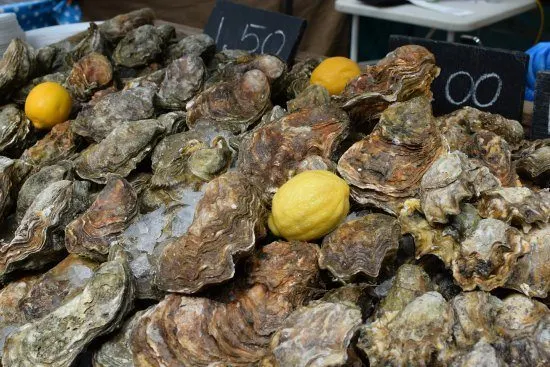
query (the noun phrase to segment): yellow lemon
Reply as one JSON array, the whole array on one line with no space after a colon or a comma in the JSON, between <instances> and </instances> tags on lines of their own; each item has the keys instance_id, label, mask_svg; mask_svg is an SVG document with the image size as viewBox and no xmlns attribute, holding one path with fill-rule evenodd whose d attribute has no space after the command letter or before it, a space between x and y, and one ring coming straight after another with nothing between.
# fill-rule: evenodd
<instances>
[{"instance_id":1,"label":"yellow lemon","mask_svg":"<svg viewBox=\"0 0 550 367\"><path fill-rule=\"evenodd\" d=\"M300 173L281 186L274 196L272 204L272 211L269 217L268 224L270 229L275 235L283 237L289 240L300 240L305 241L317 239L332 231L347 215L349 210L349 187L345 181L329 171L319 170L312 170Z\"/></svg>"},{"instance_id":2,"label":"yellow lemon","mask_svg":"<svg viewBox=\"0 0 550 367\"><path fill-rule=\"evenodd\" d=\"M34 87L26 98L25 105L25 113L37 129L50 129L54 126L59 123L65 122L69 116L71 110L72 102L70 95L64 87L57 83L53 82L44 82Z\"/></svg>"},{"instance_id":3,"label":"yellow lemon","mask_svg":"<svg viewBox=\"0 0 550 367\"><path fill-rule=\"evenodd\" d=\"M361 71L359 65L350 59L343 57L332 57L324 60L313 70L310 79L311 84L317 84L326 88L331 95L336 95L342 92L349 81L360 75Z\"/></svg>"}]
</instances>

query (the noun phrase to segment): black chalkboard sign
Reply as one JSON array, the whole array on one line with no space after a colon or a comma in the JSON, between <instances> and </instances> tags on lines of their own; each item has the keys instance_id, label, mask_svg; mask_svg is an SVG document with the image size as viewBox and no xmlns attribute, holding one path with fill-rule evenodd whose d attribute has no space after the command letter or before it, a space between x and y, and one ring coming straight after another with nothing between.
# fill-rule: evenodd
<instances>
[{"instance_id":1,"label":"black chalkboard sign","mask_svg":"<svg viewBox=\"0 0 550 367\"><path fill-rule=\"evenodd\" d=\"M541 139L550 137L550 71L542 71L537 73L537 76L535 90L534 109L530 137L533 139Z\"/></svg>"},{"instance_id":2,"label":"black chalkboard sign","mask_svg":"<svg viewBox=\"0 0 550 367\"><path fill-rule=\"evenodd\" d=\"M392 35L390 39L390 50L409 44L417 44L425 47L435 55L437 65L441 68L441 74L433 83L432 88L434 99L433 108L436 115L446 114L464 106L469 106L517 120L521 121L523 108L525 81L529 57L526 53L515 51L511 51L418 38Z\"/></svg>"},{"instance_id":3,"label":"black chalkboard sign","mask_svg":"<svg viewBox=\"0 0 550 367\"><path fill-rule=\"evenodd\" d=\"M204 32L215 39L218 51L226 49L240 49L255 53L264 53L276 55L287 62L292 61L306 26L306 21L300 18L232 3L228 1L218 1L210 16Z\"/></svg>"}]
</instances>

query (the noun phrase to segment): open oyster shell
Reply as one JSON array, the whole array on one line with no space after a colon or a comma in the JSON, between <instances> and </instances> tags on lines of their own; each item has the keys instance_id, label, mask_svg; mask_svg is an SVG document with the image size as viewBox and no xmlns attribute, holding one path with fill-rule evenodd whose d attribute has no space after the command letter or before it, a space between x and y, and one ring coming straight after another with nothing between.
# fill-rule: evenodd
<instances>
[{"instance_id":1,"label":"open oyster shell","mask_svg":"<svg viewBox=\"0 0 550 367\"><path fill-rule=\"evenodd\" d=\"M101 265L79 295L42 318L23 326L9 336L4 347L5 352L2 361L4 366L68 366L72 364L80 352L96 337L110 332L120 325L124 316L132 304L132 286L126 266L123 260L117 259Z\"/></svg>"},{"instance_id":2,"label":"open oyster shell","mask_svg":"<svg viewBox=\"0 0 550 367\"><path fill-rule=\"evenodd\" d=\"M94 145L92 145L82 152L75 162L76 171L79 176L88 180L104 184L110 174L116 174L125 177L150 153L157 141L165 131L165 127L157 120L141 120L122 125L116 128L102 141Z\"/></svg>"},{"instance_id":3,"label":"open oyster shell","mask_svg":"<svg viewBox=\"0 0 550 367\"><path fill-rule=\"evenodd\" d=\"M550 216L550 192L542 190L540 191L534 191L525 187L515 187L511 188L503 188L484 193L478 205L478 209L481 216L485 218L493 218L501 220L513 225L521 226L526 234L529 232L533 225L541 225L549 222Z\"/></svg>"},{"instance_id":4,"label":"open oyster shell","mask_svg":"<svg viewBox=\"0 0 550 367\"><path fill-rule=\"evenodd\" d=\"M391 103L405 101L418 96L424 96L429 100L432 95L430 88L433 80L439 75L440 69L435 64L435 57L425 47L414 45L408 45L396 49L375 65L367 67L360 76L349 82L340 96L335 98L350 115L351 119L367 122L372 119L376 119Z\"/></svg>"},{"instance_id":5,"label":"open oyster shell","mask_svg":"<svg viewBox=\"0 0 550 367\"><path fill-rule=\"evenodd\" d=\"M125 14L121 14L105 21L99 25L99 30L106 39L113 43L120 41L128 32L145 24L153 24L155 17L153 10L149 8L143 8Z\"/></svg>"},{"instance_id":6,"label":"open oyster shell","mask_svg":"<svg viewBox=\"0 0 550 367\"><path fill-rule=\"evenodd\" d=\"M503 286L509 277L519 257L529 252L530 248L529 242L525 241L519 231L502 221L494 219L482 219L471 236L462 241L456 255L452 262L452 269L455 280L464 290L472 290L478 287L483 290L489 291L497 287Z\"/></svg>"},{"instance_id":7,"label":"open oyster shell","mask_svg":"<svg viewBox=\"0 0 550 367\"><path fill-rule=\"evenodd\" d=\"M214 40L206 34L202 33L200 34L190 35L181 39L181 40L176 43L169 46L166 53L167 63L185 56L200 56L207 65L209 63L210 59L214 55L216 48Z\"/></svg>"},{"instance_id":8,"label":"open oyster shell","mask_svg":"<svg viewBox=\"0 0 550 367\"><path fill-rule=\"evenodd\" d=\"M17 183L16 179L15 170L17 169L15 161L11 159L6 157L0 156L0 221L3 221L5 216L7 215L11 208L14 202L14 189Z\"/></svg>"},{"instance_id":9,"label":"open oyster shell","mask_svg":"<svg viewBox=\"0 0 550 367\"><path fill-rule=\"evenodd\" d=\"M324 238L319 259L320 268L329 269L336 278L344 281L348 281L358 274L364 274L372 278L376 278L384 265L387 267L394 259L399 245L400 227L397 220L389 215L374 213L357 219L345 222Z\"/></svg>"},{"instance_id":10,"label":"open oyster shell","mask_svg":"<svg viewBox=\"0 0 550 367\"><path fill-rule=\"evenodd\" d=\"M166 68L165 75L157 94L157 98L159 106L164 108L178 110L184 110L187 102L197 94L203 85L206 73L206 68L201 58L194 55L184 56L171 62Z\"/></svg>"},{"instance_id":11,"label":"open oyster shell","mask_svg":"<svg viewBox=\"0 0 550 367\"><path fill-rule=\"evenodd\" d=\"M10 243L2 244L0 248L0 279L4 279L6 275L16 270L23 269L38 269L49 263L59 259L60 255L62 256L65 249L61 236L64 226L88 207L88 193L89 183L78 181L61 180L53 183L38 195L29 208L18 227L13 238Z\"/></svg>"},{"instance_id":12,"label":"open oyster shell","mask_svg":"<svg viewBox=\"0 0 550 367\"><path fill-rule=\"evenodd\" d=\"M246 278L233 289L228 289L221 297L215 299L169 295L161 302L147 311L141 318L131 335L131 344L135 365L160 365L189 367L215 365L247 366L254 365L268 353L270 337L283 323L290 313L310 300L318 281L317 248L312 244L297 242L274 242L262 248L250 261ZM160 349L164 353L156 353Z\"/></svg>"},{"instance_id":13,"label":"open oyster shell","mask_svg":"<svg viewBox=\"0 0 550 367\"><path fill-rule=\"evenodd\" d=\"M348 358L347 350L352 338L359 328L362 322L360 309L356 306L340 303L334 303L318 301L296 310L287 318L279 329L273 336L271 342L271 351L274 366L302 367L309 366L331 366L344 365Z\"/></svg>"},{"instance_id":14,"label":"open oyster shell","mask_svg":"<svg viewBox=\"0 0 550 367\"><path fill-rule=\"evenodd\" d=\"M31 125L30 120L26 118L25 113L14 104L10 104L0 107L0 155L9 156L13 158L19 157L23 149L25 149L32 140L28 133L31 131Z\"/></svg>"},{"instance_id":15,"label":"open oyster shell","mask_svg":"<svg viewBox=\"0 0 550 367\"><path fill-rule=\"evenodd\" d=\"M364 139L356 143L343 154L338 163L338 171L351 187L351 195L359 204L370 204L386 211L391 214L396 215L405 200L418 194L422 177L436 159L445 152L435 121L431 113L430 101L425 97L418 97L405 102L396 103L386 109L382 114L380 121L373 132Z\"/></svg>"},{"instance_id":16,"label":"open oyster shell","mask_svg":"<svg viewBox=\"0 0 550 367\"><path fill-rule=\"evenodd\" d=\"M30 45L19 39L13 39L10 43L3 55L3 57L0 61L0 103L6 102L14 91L28 82L34 75L37 69L36 58L36 52Z\"/></svg>"},{"instance_id":17,"label":"open oyster shell","mask_svg":"<svg viewBox=\"0 0 550 367\"><path fill-rule=\"evenodd\" d=\"M79 101L86 101L90 99L94 92L108 85L112 80L113 76L113 72L111 64L107 57L98 53L94 52L85 56L74 64L65 84L68 88L72 96L76 97Z\"/></svg>"},{"instance_id":18,"label":"open oyster shell","mask_svg":"<svg viewBox=\"0 0 550 367\"><path fill-rule=\"evenodd\" d=\"M151 118L154 113L153 101L155 94L155 90L147 87L137 87L109 94L100 99L93 107L82 110L74 122L72 128L75 133L82 136L87 137L98 143L117 127L124 123Z\"/></svg>"},{"instance_id":19,"label":"open oyster shell","mask_svg":"<svg viewBox=\"0 0 550 367\"><path fill-rule=\"evenodd\" d=\"M349 121L345 113L338 108L326 106L304 109L284 116L257 128L242 142L239 153L238 169L268 193L272 194L283 184L295 174L301 162L311 155L316 155L327 159L331 159L340 142L346 137L349 129Z\"/></svg>"},{"instance_id":20,"label":"open oyster shell","mask_svg":"<svg viewBox=\"0 0 550 367\"><path fill-rule=\"evenodd\" d=\"M165 43L163 39L162 34L157 27L147 24L129 31L126 35L118 44L113 53L113 60L118 65L133 68L146 65L155 60L162 53Z\"/></svg>"},{"instance_id":21,"label":"open oyster shell","mask_svg":"<svg viewBox=\"0 0 550 367\"><path fill-rule=\"evenodd\" d=\"M106 261L111 244L138 212L137 196L130 184L123 178L113 176L108 178L106 185L89 208L80 216L68 225L65 229L65 246L70 253L74 253L100 261Z\"/></svg>"},{"instance_id":22,"label":"open oyster shell","mask_svg":"<svg viewBox=\"0 0 550 367\"><path fill-rule=\"evenodd\" d=\"M193 128L199 120L207 120L213 125L231 131L236 134L245 132L250 126L259 121L262 116L271 106L270 96L271 90L268 79L264 73L259 70L253 69L229 81L220 82L205 90L186 104L188 127Z\"/></svg>"},{"instance_id":23,"label":"open oyster shell","mask_svg":"<svg viewBox=\"0 0 550 367\"><path fill-rule=\"evenodd\" d=\"M160 289L172 292L195 293L206 285L220 283L232 278L235 272L235 262L240 256L252 252L257 239L267 235L265 227L267 212L256 188L250 184L246 176L237 172L229 172L214 179L206 185L204 195L198 204L193 222L189 228L187 234L170 242L164 247L160 256L158 269L155 280Z\"/></svg>"}]
</instances>

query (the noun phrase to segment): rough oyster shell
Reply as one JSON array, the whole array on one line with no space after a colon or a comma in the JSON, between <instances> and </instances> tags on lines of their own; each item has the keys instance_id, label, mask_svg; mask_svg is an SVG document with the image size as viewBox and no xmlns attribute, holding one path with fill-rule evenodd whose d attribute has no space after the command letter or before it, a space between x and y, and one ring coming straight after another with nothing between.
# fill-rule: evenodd
<instances>
[{"instance_id":1,"label":"rough oyster shell","mask_svg":"<svg viewBox=\"0 0 550 367\"><path fill-rule=\"evenodd\" d=\"M143 160L153 148L156 142L165 131L165 127L156 120L141 120L122 125L116 128L103 140L97 144L91 146L81 153L75 162L75 167L77 174L81 177L95 182L104 184L110 174L116 174L125 177L136 168L137 164Z\"/></svg>"},{"instance_id":2,"label":"rough oyster shell","mask_svg":"<svg viewBox=\"0 0 550 367\"><path fill-rule=\"evenodd\" d=\"M0 154L5 156L18 157L25 148L29 145L28 141L30 140L29 133L31 129L30 119L27 119L23 111L19 110L15 104L10 104L0 107Z\"/></svg>"},{"instance_id":3,"label":"rough oyster shell","mask_svg":"<svg viewBox=\"0 0 550 367\"><path fill-rule=\"evenodd\" d=\"M313 106L321 106L329 104L331 101L330 95L327 89L322 86L316 84L312 84L304 90L293 99L287 102L287 107L289 112L294 112L300 109L305 108L309 108Z\"/></svg>"},{"instance_id":4,"label":"rough oyster shell","mask_svg":"<svg viewBox=\"0 0 550 367\"><path fill-rule=\"evenodd\" d=\"M296 170L296 174L309 170L322 170L329 171L335 173L337 172L337 165L332 161L328 158L326 158L316 155L309 155L302 160L298 165Z\"/></svg>"},{"instance_id":5,"label":"rough oyster shell","mask_svg":"<svg viewBox=\"0 0 550 367\"><path fill-rule=\"evenodd\" d=\"M414 365L421 366L432 365L435 361L434 354L438 359L442 357L440 353L448 348L454 322L453 310L438 292L428 292L415 299L399 312L388 314L364 326L361 331L358 346L368 355L370 366L391 366Z\"/></svg>"},{"instance_id":6,"label":"rough oyster shell","mask_svg":"<svg viewBox=\"0 0 550 367\"><path fill-rule=\"evenodd\" d=\"M479 341L469 352L454 359L450 365L452 367L476 367L480 366L489 367L506 367L508 366L500 356L500 355L491 345L484 341Z\"/></svg>"},{"instance_id":7,"label":"rough oyster shell","mask_svg":"<svg viewBox=\"0 0 550 367\"><path fill-rule=\"evenodd\" d=\"M514 187L512 188L503 188L484 193L478 205L479 214L485 218L495 218L517 226L522 227L525 233L529 232L533 225L541 225L549 222L550 216L550 192L542 190L537 192L525 187Z\"/></svg>"},{"instance_id":8,"label":"rough oyster shell","mask_svg":"<svg viewBox=\"0 0 550 367\"><path fill-rule=\"evenodd\" d=\"M356 143L343 154L338 163L338 170L340 174L351 186L351 196L361 204L371 204L396 216L405 200L418 194L422 177L436 159L445 152L431 110L430 101L424 97L418 97L405 102L395 103L383 112L380 121L373 132L364 139Z\"/></svg>"},{"instance_id":9,"label":"rough oyster shell","mask_svg":"<svg viewBox=\"0 0 550 367\"><path fill-rule=\"evenodd\" d=\"M113 59L115 64L131 68L144 66L155 60L162 53L164 44L161 34L155 26L147 24L129 31L126 35L118 44L113 53Z\"/></svg>"},{"instance_id":10,"label":"rough oyster shell","mask_svg":"<svg viewBox=\"0 0 550 367\"><path fill-rule=\"evenodd\" d=\"M285 74L287 68L286 63L277 57L272 55L263 54L257 55L252 55L247 53L247 54L234 58L227 62L218 64L217 68L207 81L207 88L220 81L229 81L238 76L243 74L248 71L256 69L263 72L271 83L275 82Z\"/></svg>"},{"instance_id":11,"label":"rough oyster shell","mask_svg":"<svg viewBox=\"0 0 550 367\"><path fill-rule=\"evenodd\" d=\"M85 35L78 44L68 51L64 58L65 67L72 67L72 65L76 63L84 57L92 53L105 54L107 49L107 42L106 40L95 23L91 22Z\"/></svg>"},{"instance_id":12,"label":"rough oyster shell","mask_svg":"<svg viewBox=\"0 0 550 367\"><path fill-rule=\"evenodd\" d=\"M33 78L37 68L36 61L36 53L32 47L20 39L13 39L10 43L3 55L3 57L0 61L0 103L7 101L13 92Z\"/></svg>"},{"instance_id":13,"label":"rough oyster shell","mask_svg":"<svg viewBox=\"0 0 550 367\"><path fill-rule=\"evenodd\" d=\"M521 234L518 230L499 220L493 219L482 219L471 236L462 241L456 255L452 262L452 269L455 280L464 290L472 290L478 287L483 290L488 291L504 285L509 277L519 257L529 252L530 246L528 242L524 240Z\"/></svg>"},{"instance_id":14,"label":"rough oyster shell","mask_svg":"<svg viewBox=\"0 0 550 367\"><path fill-rule=\"evenodd\" d=\"M167 52L167 63L185 56L200 56L207 65L210 59L215 54L216 46L214 40L208 35L202 33L200 34L190 35L182 39L176 43L168 47Z\"/></svg>"},{"instance_id":15,"label":"rough oyster shell","mask_svg":"<svg viewBox=\"0 0 550 367\"><path fill-rule=\"evenodd\" d=\"M17 183L15 179L16 162L11 159L6 157L0 156L0 222L4 220L14 202L14 190Z\"/></svg>"},{"instance_id":16,"label":"rough oyster shell","mask_svg":"<svg viewBox=\"0 0 550 367\"><path fill-rule=\"evenodd\" d=\"M111 42L117 42L123 38L128 32L145 24L153 24L155 17L153 10L149 8L143 8L125 14L121 14L105 21L98 27L105 38Z\"/></svg>"},{"instance_id":17,"label":"rough oyster shell","mask_svg":"<svg viewBox=\"0 0 550 367\"><path fill-rule=\"evenodd\" d=\"M521 175L526 176L532 180L540 178L547 179L548 173L550 170L550 146L544 144L547 143L540 143L535 142L526 149L520 152L520 156L516 163L517 170Z\"/></svg>"},{"instance_id":18,"label":"rough oyster shell","mask_svg":"<svg viewBox=\"0 0 550 367\"><path fill-rule=\"evenodd\" d=\"M267 235L265 227L267 212L257 191L243 174L236 172L229 172L214 179L206 185L204 195L197 207L194 219L185 236L170 242L164 247L160 256L155 282L161 289L172 292L193 293L210 284L217 284L232 278L235 271L235 262L237 258L252 251L257 239Z\"/></svg>"},{"instance_id":19,"label":"rough oyster shell","mask_svg":"<svg viewBox=\"0 0 550 367\"><path fill-rule=\"evenodd\" d=\"M97 142L102 140L117 127L123 123L151 118L154 113L154 108L153 101L155 94L155 90L147 87L137 87L109 94L100 99L92 108L82 110L74 122L72 128L76 134L90 138Z\"/></svg>"},{"instance_id":20,"label":"rough oyster shell","mask_svg":"<svg viewBox=\"0 0 550 367\"><path fill-rule=\"evenodd\" d=\"M214 365L249 366L257 362L267 354L271 334L279 328L290 313L311 299L318 280L317 249L315 245L297 242L274 242L262 248L251 261L249 271L240 288L228 289L220 299L200 298L175 295L168 295L162 302L150 309L142 316L130 338L135 365L161 365L190 367ZM162 354L156 352L162 350Z\"/></svg>"},{"instance_id":21,"label":"rough oyster shell","mask_svg":"<svg viewBox=\"0 0 550 367\"><path fill-rule=\"evenodd\" d=\"M295 174L301 162L310 155L317 155L323 158L331 159L338 145L347 135L349 128L349 121L345 113L338 108L327 106L299 110L257 128L241 143L239 154L238 169L267 192L271 194Z\"/></svg>"},{"instance_id":22,"label":"rough oyster shell","mask_svg":"<svg viewBox=\"0 0 550 367\"><path fill-rule=\"evenodd\" d=\"M92 96L94 92L108 85L112 80L113 76L113 72L111 64L108 59L104 55L94 52L85 56L73 65L72 69L66 81L66 85L73 96L82 101L86 101Z\"/></svg>"},{"instance_id":23,"label":"rough oyster shell","mask_svg":"<svg viewBox=\"0 0 550 367\"><path fill-rule=\"evenodd\" d=\"M37 77L33 79L20 88L15 91L11 98L15 103L21 106L24 106L27 97L31 90L37 85L43 82L54 82L63 85L66 81L69 74L70 70L65 70L67 71L62 71Z\"/></svg>"},{"instance_id":24,"label":"rough oyster shell","mask_svg":"<svg viewBox=\"0 0 550 367\"><path fill-rule=\"evenodd\" d=\"M0 280L4 279L7 274L20 269L38 269L47 264L59 259L65 249L61 235L63 227L77 215L88 207L88 193L89 183L63 180L55 182L49 186L37 196L27 211L17 229L14 237L10 243L2 244L0 248Z\"/></svg>"},{"instance_id":25,"label":"rough oyster shell","mask_svg":"<svg viewBox=\"0 0 550 367\"><path fill-rule=\"evenodd\" d=\"M486 167L481 167L469 160L465 154L459 151L456 151L445 155L436 160L426 172L422 178L420 186L420 193L422 209L428 221L432 226L435 223L448 223L448 215L456 215L460 213L460 203L464 200L469 199L474 196L478 196L487 191L500 187L500 183L497 178L492 175Z\"/></svg>"},{"instance_id":26,"label":"rough oyster shell","mask_svg":"<svg viewBox=\"0 0 550 367\"><path fill-rule=\"evenodd\" d=\"M157 94L158 104L164 108L179 110L184 110L187 102L202 88L206 73L206 68L201 58L197 56L191 55L175 60L166 67L165 75Z\"/></svg>"},{"instance_id":27,"label":"rough oyster shell","mask_svg":"<svg viewBox=\"0 0 550 367\"><path fill-rule=\"evenodd\" d=\"M310 85L310 79L312 71L321 63L323 59L318 57L310 57L295 63L289 72L282 76L284 77L275 89L280 89L279 93L283 95L280 97L286 100L290 100L295 98Z\"/></svg>"},{"instance_id":28,"label":"rough oyster shell","mask_svg":"<svg viewBox=\"0 0 550 367\"><path fill-rule=\"evenodd\" d=\"M69 252L79 254L100 261L106 261L111 244L138 212L137 196L132 187L125 179L114 176L108 178L106 185L89 208L80 216L65 228L65 246Z\"/></svg>"},{"instance_id":29,"label":"rough oyster shell","mask_svg":"<svg viewBox=\"0 0 550 367\"><path fill-rule=\"evenodd\" d=\"M6 366L37 366L41 365L58 366L68 366L72 364L80 352L97 336L109 333L121 323L122 319L132 303L132 287L126 266L122 260L114 260L101 265L80 294L54 311L38 320L23 326L7 338L2 364Z\"/></svg>"},{"instance_id":30,"label":"rough oyster shell","mask_svg":"<svg viewBox=\"0 0 550 367\"><path fill-rule=\"evenodd\" d=\"M254 69L243 74L230 81L220 82L207 89L188 102L186 106L187 114L187 123L190 128L194 127L198 121L203 119L207 120L212 124L236 133L242 133L259 120L266 111L271 108L269 80L263 72Z\"/></svg>"},{"instance_id":31,"label":"rough oyster shell","mask_svg":"<svg viewBox=\"0 0 550 367\"><path fill-rule=\"evenodd\" d=\"M435 56L422 46L408 45L396 49L375 65L367 67L360 76L349 82L341 95L335 99L341 102L344 109L349 112L352 118L362 121L378 118L383 111L393 102L405 101L418 96L425 96L427 100L431 99L432 94L430 89L432 81L439 75L440 70L435 64Z\"/></svg>"},{"instance_id":32,"label":"rough oyster shell","mask_svg":"<svg viewBox=\"0 0 550 367\"><path fill-rule=\"evenodd\" d=\"M373 213L357 219L345 222L324 238L319 259L319 264L321 268L330 270L335 277L344 281L348 281L358 274L364 274L374 278L378 277L380 271L384 264L387 267L395 257L399 244L400 228L396 219L388 215Z\"/></svg>"},{"instance_id":33,"label":"rough oyster shell","mask_svg":"<svg viewBox=\"0 0 550 367\"><path fill-rule=\"evenodd\" d=\"M275 366L295 367L306 366L330 366L343 365L348 359L347 349L354 335L361 324L361 312L359 307L341 303L317 302L300 308L293 312L284 322L277 332L272 336L271 349Z\"/></svg>"}]
</instances>

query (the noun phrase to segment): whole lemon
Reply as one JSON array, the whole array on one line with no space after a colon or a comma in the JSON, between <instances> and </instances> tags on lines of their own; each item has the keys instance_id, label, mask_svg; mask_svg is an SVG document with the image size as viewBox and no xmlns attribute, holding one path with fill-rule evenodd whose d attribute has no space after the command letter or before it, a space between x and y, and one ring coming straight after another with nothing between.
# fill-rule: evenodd
<instances>
[{"instance_id":1,"label":"whole lemon","mask_svg":"<svg viewBox=\"0 0 550 367\"><path fill-rule=\"evenodd\" d=\"M59 123L65 122L69 116L72 105L72 100L67 90L59 84L54 82L44 82L34 87L26 98L25 105L25 112L27 116L33 124L36 129L50 129L54 126Z\"/></svg>"},{"instance_id":2,"label":"whole lemon","mask_svg":"<svg viewBox=\"0 0 550 367\"><path fill-rule=\"evenodd\" d=\"M349 81L360 75L361 71L359 65L355 62L345 57L332 57L326 59L319 64L313 71L310 78L310 83L320 85L326 88L331 95L336 95L342 92Z\"/></svg>"},{"instance_id":3,"label":"whole lemon","mask_svg":"<svg viewBox=\"0 0 550 367\"><path fill-rule=\"evenodd\" d=\"M274 196L272 204L272 211L269 217L268 224L270 229L275 235L283 237L289 240L300 240L305 241L317 239L332 231L347 215L349 210L349 187L345 181L329 171L319 170L311 170L300 173L281 186Z\"/></svg>"}]
</instances>

